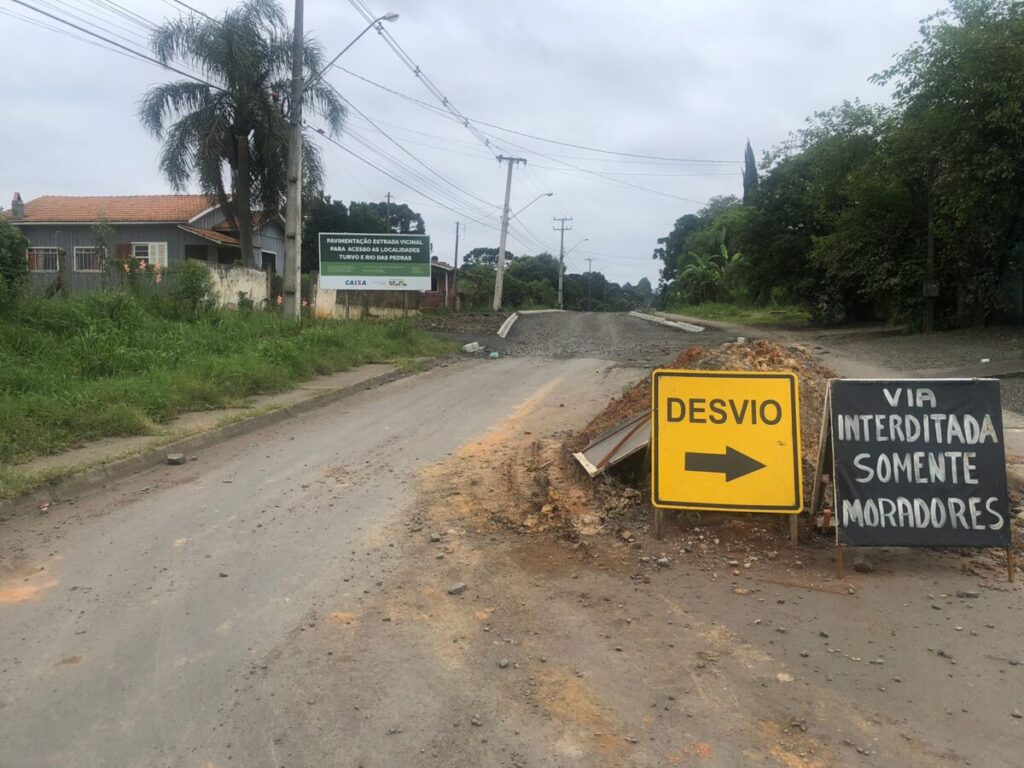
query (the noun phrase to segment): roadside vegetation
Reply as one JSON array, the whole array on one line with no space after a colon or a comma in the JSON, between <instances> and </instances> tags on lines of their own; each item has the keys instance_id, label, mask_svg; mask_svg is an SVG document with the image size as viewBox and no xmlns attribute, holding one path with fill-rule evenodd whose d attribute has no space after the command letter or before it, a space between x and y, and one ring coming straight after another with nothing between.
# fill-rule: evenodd
<instances>
[{"instance_id":1,"label":"roadside vegetation","mask_svg":"<svg viewBox=\"0 0 1024 768\"><path fill-rule=\"evenodd\" d=\"M680 217L653 255L662 262L660 296L663 306L725 302L741 305L800 305L818 322L870 319L921 327L927 292L934 293L938 327L953 327L1020 318L1024 285L1024 32L1024 6L1012 0L951 0L949 8L923 21L920 39L871 80L892 89L892 103L875 106L848 101L819 113L756 164L752 148L747 144L743 198L715 197L700 212ZM929 231L934 239L934 272L927 270Z\"/></svg>"},{"instance_id":2,"label":"roadside vegetation","mask_svg":"<svg viewBox=\"0 0 1024 768\"><path fill-rule=\"evenodd\" d=\"M809 324L811 319L810 313L806 309L790 305L783 306L771 305L742 305L713 302L707 302L700 304L673 304L668 307L668 311L676 314L710 320L726 321L746 325L773 325L800 326Z\"/></svg>"},{"instance_id":3,"label":"roadside vegetation","mask_svg":"<svg viewBox=\"0 0 1024 768\"><path fill-rule=\"evenodd\" d=\"M167 289L150 296L115 290L59 300L28 296L6 305L0 318L0 466L62 451L85 442L105 437L145 434L181 413L238 404L251 395L281 391L311 377L374 362L396 361L447 353L452 346L401 321L348 323L307 319L298 324L271 310L236 311L213 308L202 285L187 290L168 276Z\"/></svg>"}]
</instances>

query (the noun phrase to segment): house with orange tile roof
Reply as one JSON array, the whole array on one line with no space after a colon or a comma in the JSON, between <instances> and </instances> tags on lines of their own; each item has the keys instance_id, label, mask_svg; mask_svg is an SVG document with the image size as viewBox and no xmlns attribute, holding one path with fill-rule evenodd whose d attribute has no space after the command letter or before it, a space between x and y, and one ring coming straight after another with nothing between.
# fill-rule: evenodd
<instances>
[{"instance_id":1,"label":"house with orange tile roof","mask_svg":"<svg viewBox=\"0 0 1024 768\"><path fill-rule=\"evenodd\" d=\"M108 261L134 258L165 267L190 259L225 265L240 264L279 273L284 269L284 234L282 217L257 213L254 222L253 253L246 257L242 253L236 224L223 206L203 195L78 196L44 196L25 202L15 193L9 210L1 214L31 241L27 254L32 288L41 288L51 285L61 270L62 259L68 259L71 292L85 292L114 284ZM103 255L97 247L94 225L101 220L108 222L114 233L111 252Z\"/></svg>"}]
</instances>

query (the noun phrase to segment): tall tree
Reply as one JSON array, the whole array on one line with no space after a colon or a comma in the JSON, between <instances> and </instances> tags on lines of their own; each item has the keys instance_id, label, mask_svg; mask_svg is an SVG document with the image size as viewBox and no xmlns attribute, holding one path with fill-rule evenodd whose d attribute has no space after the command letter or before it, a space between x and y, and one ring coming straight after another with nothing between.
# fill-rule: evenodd
<instances>
[{"instance_id":1,"label":"tall tree","mask_svg":"<svg viewBox=\"0 0 1024 768\"><path fill-rule=\"evenodd\" d=\"M752 147L748 138L746 145L744 155L743 184L743 203L749 203L758 185L759 177Z\"/></svg>"},{"instance_id":2,"label":"tall tree","mask_svg":"<svg viewBox=\"0 0 1024 768\"><path fill-rule=\"evenodd\" d=\"M253 207L276 214L282 207L287 182L288 106L278 96L288 92L291 66L291 36L283 12L276 0L247 0L218 19L195 15L166 21L151 33L151 44L157 58L164 63L174 62L198 71L209 84L188 79L150 87L141 100L139 115L142 124L163 142L159 168L177 191L183 190L194 177L201 191L222 204L237 224L244 261L252 262ZM309 84L303 100L310 113L320 116L331 136L340 134L346 112L336 92L320 80ZM322 188L322 162L314 142L306 140L303 149L303 175L307 193ZM306 39L303 63L309 77L321 71L325 62L321 47L314 41ZM230 178L225 184L225 164Z\"/></svg>"}]
</instances>

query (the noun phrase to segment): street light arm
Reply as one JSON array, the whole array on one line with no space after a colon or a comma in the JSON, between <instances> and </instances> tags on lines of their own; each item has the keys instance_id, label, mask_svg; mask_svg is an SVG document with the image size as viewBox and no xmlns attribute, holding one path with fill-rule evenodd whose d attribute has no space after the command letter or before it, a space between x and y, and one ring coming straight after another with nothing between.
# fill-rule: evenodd
<instances>
[{"instance_id":1,"label":"street light arm","mask_svg":"<svg viewBox=\"0 0 1024 768\"><path fill-rule=\"evenodd\" d=\"M585 242L589 241L589 238L584 238L573 246L567 251L565 252L565 256L568 256L571 252L577 248Z\"/></svg>"},{"instance_id":2,"label":"street light arm","mask_svg":"<svg viewBox=\"0 0 1024 768\"><path fill-rule=\"evenodd\" d=\"M390 12L375 19L365 28L350 42L324 67L304 85L304 91L308 89L321 80L326 71L330 69L341 56L345 53L369 31L383 21L391 22L397 20L399 16L397 13Z\"/></svg>"},{"instance_id":3,"label":"street light arm","mask_svg":"<svg viewBox=\"0 0 1024 768\"><path fill-rule=\"evenodd\" d=\"M532 200L529 203L514 214L509 217L509 221L515 218L529 207L540 199L544 197L551 197L555 193L549 192L547 193L542 193Z\"/></svg>"}]
</instances>

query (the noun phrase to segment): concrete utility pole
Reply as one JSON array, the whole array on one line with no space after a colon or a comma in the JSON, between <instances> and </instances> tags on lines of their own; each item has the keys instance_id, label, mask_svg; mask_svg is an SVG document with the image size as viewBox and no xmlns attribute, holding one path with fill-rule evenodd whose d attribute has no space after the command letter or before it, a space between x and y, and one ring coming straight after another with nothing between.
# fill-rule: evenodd
<instances>
[{"instance_id":1,"label":"concrete utility pole","mask_svg":"<svg viewBox=\"0 0 1024 768\"><path fill-rule=\"evenodd\" d=\"M503 279L507 236L509 221L509 208L513 167L520 162L525 166L527 162L526 158L508 157L499 154L498 159L499 163L508 162L508 169L503 209L497 267L494 296L492 307L494 311L500 310L502 301Z\"/></svg>"},{"instance_id":2,"label":"concrete utility pole","mask_svg":"<svg viewBox=\"0 0 1024 768\"><path fill-rule=\"evenodd\" d=\"M452 284L452 289L454 296L454 308L457 313L459 310L459 302L457 288L458 258L459 260L459 238L460 222L456 222L454 257L454 268Z\"/></svg>"},{"instance_id":3,"label":"concrete utility pole","mask_svg":"<svg viewBox=\"0 0 1024 768\"><path fill-rule=\"evenodd\" d=\"M386 222L387 232L391 234L391 206L392 196L389 191L386 195Z\"/></svg>"},{"instance_id":4,"label":"concrete utility pole","mask_svg":"<svg viewBox=\"0 0 1024 768\"><path fill-rule=\"evenodd\" d=\"M572 223L573 219L570 217L562 217L560 218L553 218L553 221L559 222L560 226L554 226L553 230L560 231L560 246L559 259L558 282L558 305L559 309L564 309L563 294L564 259L565 255L564 242L564 232L572 230Z\"/></svg>"},{"instance_id":5,"label":"concrete utility pole","mask_svg":"<svg viewBox=\"0 0 1024 768\"><path fill-rule=\"evenodd\" d=\"M286 173L287 179L285 221L285 263L283 279L284 315L297 320L301 319L301 245L302 139L302 103L305 90L320 81L328 69L367 32L384 21L392 22L398 19L398 13L388 13L375 19L306 84L303 79L304 56L303 23L304 0L295 0L294 21L292 48L292 80L289 104L289 141Z\"/></svg>"},{"instance_id":6,"label":"concrete utility pole","mask_svg":"<svg viewBox=\"0 0 1024 768\"><path fill-rule=\"evenodd\" d=\"M592 258L587 258L588 264L587 294L587 312L591 311L591 292L592 270Z\"/></svg>"},{"instance_id":7,"label":"concrete utility pole","mask_svg":"<svg viewBox=\"0 0 1024 768\"><path fill-rule=\"evenodd\" d=\"M283 283L284 299L284 316L299 320L301 316L301 287L300 270L301 248L301 174L302 152L302 103L304 87L303 76L303 0L295 0L292 58L292 78L289 114L289 143L286 173L287 177L285 223L285 267Z\"/></svg>"}]
</instances>

